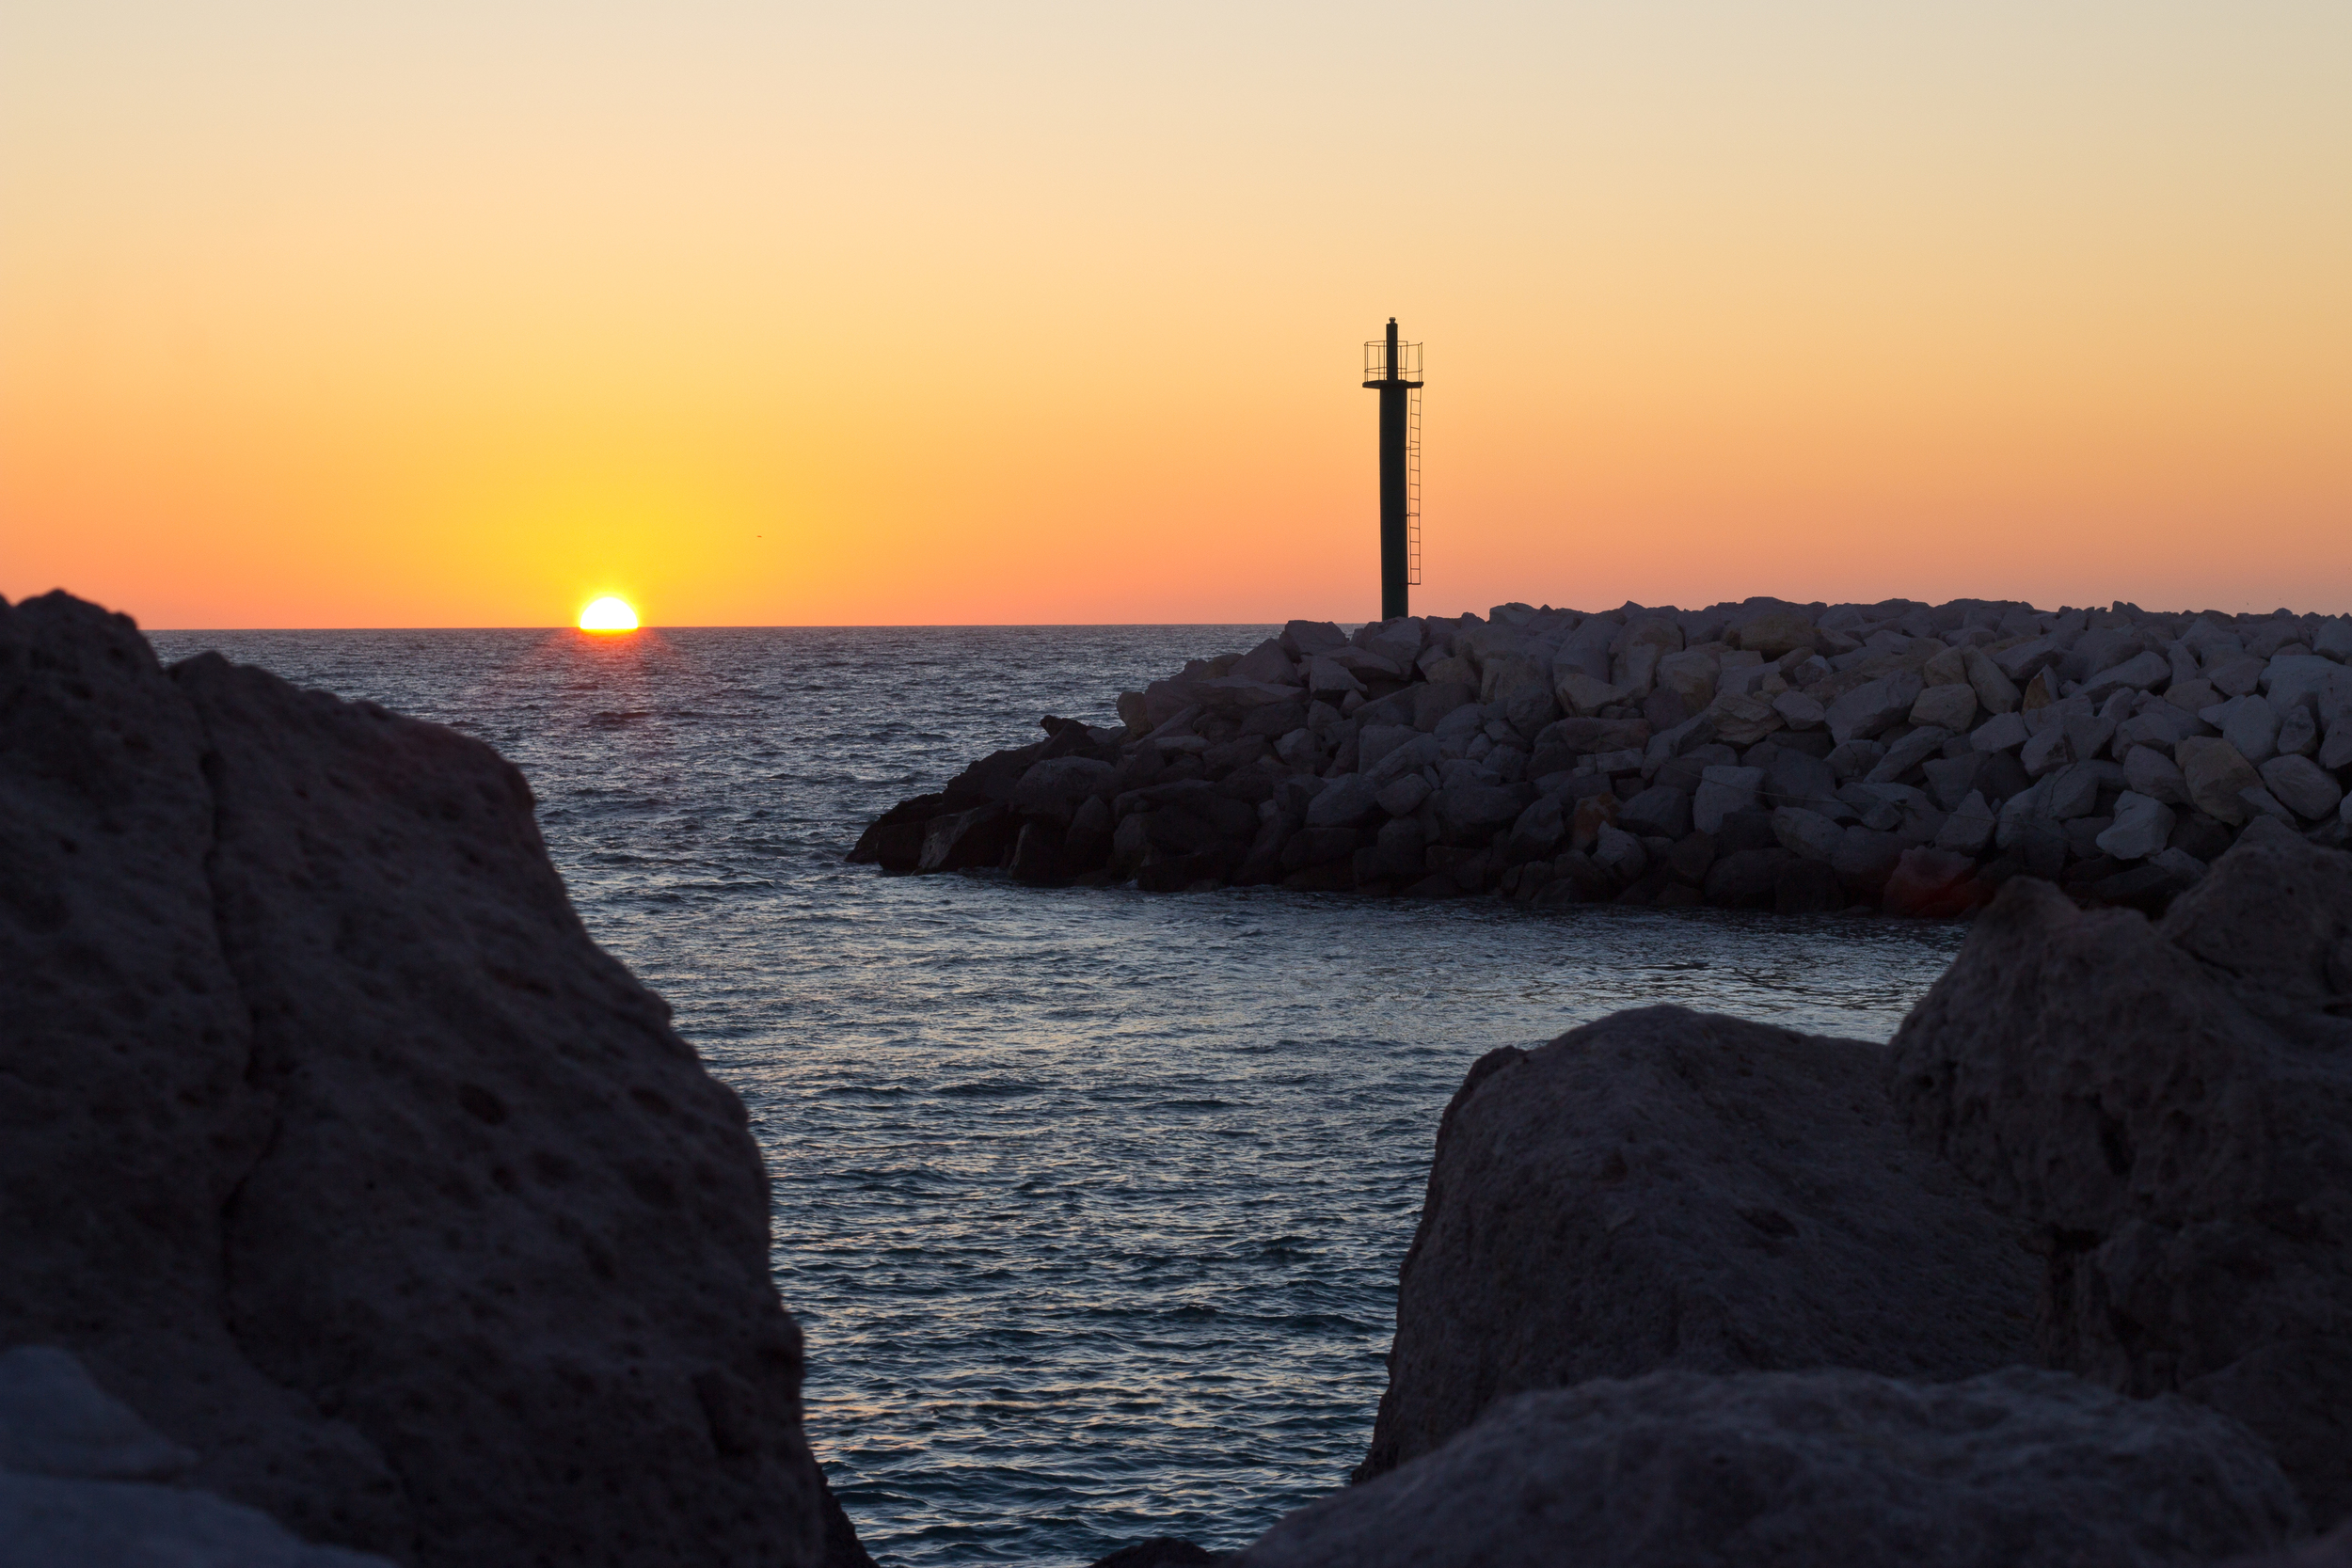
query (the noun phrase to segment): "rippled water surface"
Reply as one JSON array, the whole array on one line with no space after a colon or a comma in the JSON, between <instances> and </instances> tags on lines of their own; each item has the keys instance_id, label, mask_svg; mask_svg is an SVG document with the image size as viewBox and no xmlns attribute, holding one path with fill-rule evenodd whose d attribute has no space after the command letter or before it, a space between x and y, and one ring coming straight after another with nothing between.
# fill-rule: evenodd
<instances>
[{"instance_id":1,"label":"rippled water surface","mask_svg":"<svg viewBox=\"0 0 2352 1568\"><path fill-rule=\"evenodd\" d=\"M810 1434L869 1548L887 1564L1081 1563L1138 1536L1169 1532L1229 1547L1343 1479L1367 1442L1392 1321L1394 1278L1415 1222L1438 1114L1472 1059L1499 1043L1533 1044L1614 1007L1667 1000L1823 1031L1883 1039L1957 948L1956 927L1598 908L1527 911L1486 900L1418 905L1259 890L1170 896L1115 890L1040 890L973 878L888 879L841 862L866 818L993 748L1035 739L1044 712L1110 722L1114 695L1200 657L1250 646L1264 627L674 630L607 639L544 631L156 634L167 659L212 646L295 680L453 724L496 745L530 775L549 846L591 931L674 1004L681 1030L748 1102L774 1177L777 1285L808 1335Z\"/></svg>"}]
</instances>

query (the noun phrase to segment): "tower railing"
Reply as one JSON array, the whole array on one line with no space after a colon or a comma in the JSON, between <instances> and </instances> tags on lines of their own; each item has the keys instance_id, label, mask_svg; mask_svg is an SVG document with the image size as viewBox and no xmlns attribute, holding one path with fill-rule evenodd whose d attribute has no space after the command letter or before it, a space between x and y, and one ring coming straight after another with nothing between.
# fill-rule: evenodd
<instances>
[{"instance_id":1,"label":"tower railing","mask_svg":"<svg viewBox=\"0 0 2352 1568\"><path fill-rule=\"evenodd\" d=\"M1391 379L1388 348L1386 340L1372 340L1365 343L1364 378L1367 385ZM1418 381L1422 376L1422 344L1418 342L1397 344L1399 365L1394 379L1409 382Z\"/></svg>"}]
</instances>

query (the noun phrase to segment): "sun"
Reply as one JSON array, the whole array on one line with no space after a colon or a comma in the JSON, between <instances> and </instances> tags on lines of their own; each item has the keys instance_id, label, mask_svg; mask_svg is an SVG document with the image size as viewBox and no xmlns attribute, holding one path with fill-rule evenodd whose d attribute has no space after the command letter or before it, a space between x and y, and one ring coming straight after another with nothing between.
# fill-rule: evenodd
<instances>
[{"instance_id":1,"label":"sun","mask_svg":"<svg viewBox=\"0 0 2352 1568\"><path fill-rule=\"evenodd\" d=\"M618 632L636 630L639 625L636 613L627 602L615 596L597 597L581 610L578 625L581 630L596 632Z\"/></svg>"}]
</instances>

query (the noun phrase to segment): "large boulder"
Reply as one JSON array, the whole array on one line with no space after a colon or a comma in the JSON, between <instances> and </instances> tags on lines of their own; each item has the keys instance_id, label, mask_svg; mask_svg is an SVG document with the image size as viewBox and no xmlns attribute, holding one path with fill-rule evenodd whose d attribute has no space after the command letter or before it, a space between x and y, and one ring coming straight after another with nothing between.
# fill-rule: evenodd
<instances>
[{"instance_id":1,"label":"large boulder","mask_svg":"<svg viewBox=\"0 0 2352 1568\"><path fill-rule=\"evenodd\" d=\"M1358 1475L1365 1479L1437 1449L1505 1395L1675 1367L1712 1372L1845 1366L1899 1375L1956 1379L2030 1358L2035 1272L2017 1226L1995 1217L1964 1180L1906 1139L1883 1088L1883 1048L1662 1006L1617 1013L1530 1052L1504 1047L1479 1060L1443 1114L1420 1226L1401 1273L1397 1334L1370 1452Z\"/></svg>"},{"instance_id":2,"label":"large boulder","mask_svg":"<svg viewBox=\"0 0 2352 1568\"><path fill-rule=\"evenodd\" d=\"M130 621L56 594L0 612L0 1343L42 1342L78 1354L103 1386L197 1457L191 1482L272 1514L302 1536L426 1565L823 1561L828 1499L800 1428L801 1338L769 1282L768 1184L740 1104L668 1025L666 1006L587 938L545 852L523 776L479 741L202 656L164 672Z\"/></svg>"},{"instance_id":3,"label":"large boulder","mask_svg":"<svg viewBox=\"0 0 2352 1568\"><path fill-rule=\"evenodd\" d=\"M1021 814L1040 816L1065 828L1087 799L1109 792L1117 772L1109 763L1090 757L1069 755L1037 762L1023 774L1012 793L1010 805Z\"/></svg>"},{"instance_id":4,"label":"large boulder","mask_svg":"<svg viewBox=\"0 0 2352 1568\"><path fill-rule=\"evenodd\" d=\"M1874 736L1899 721L1905 721L1925 686L1915 671L1899 670L1853 688L1826 705L1826 720L1834 740L1841 744L1849 740Z\"/></svg>"},{"instance_id":5,"label":"large boulder","mask_svg":"<svg viewBox=\"0 0 2352 1568\"><path fill-rule=\"evenodd\" d=\"M2181 740L2174 752L2190 802L2205 813L2232 825L2245 822L2250 815L2243 792L2262 786L2262 779L2246 758L2224 738L2194 736Z\"/></svg>"},{"instance_id":6,"label":"large boulder","mask_svg":"<svg viewBox=\"0 0 2352 1568\"><path fill-rule=\"evenodd\" d=\"M1482 671L1481 702L1500 705L1506 721L1523 736L1534 737L1558 716L1549 661L1536 653L1498 653L1487 658Z\"/></svg>"},{"instance_id":7,"label":"large boulder","mask_svg":"<svg viewBox=\"0 0 2352 1568\"><path fill-rule=\"evenodd\" d=\"M2002 1206L2036 1226L2048 1257L2046 1353L2050 1361L2135 1395L2176 1390L2231 1414L2265 1437L2323 1527L2352 1513L2352 855L2317 848L2266 820L2256 824L2156 926L2130 911L2084 911L2049 885L2016 879L1979 918L1953 966L1913 1011L1892 1043L1893 1092L1907 1119Z\"/></svg>"},{"instance_id":8,"label":"large boulder","mask_svg":"<svg viewBox=\"0 0 2352 1568\"><path fill-rule=\"evenodd\" d=\"M2177 1397L2137 1402L2064 1374L2018 1368L1946 1385L1920 1385L1843 1369L1726 1377L1672 1370L1512 1398L1434 1454L1296 1511L1229 1560L1230 1568L2170 1568L2284 1544L2303 1521L2293 1491L2259 1443L2235 1423Z\"/></svg>"},{"instance_id":9,"label":"large boulder","mask_svg":"<svg viewBox=\"0 0 2352 1568\"><path fill-rule=\"evenodd\" d=\"M1534 792L1525 786L1469 784L1445 789L1436 796L1438 821L1449 841L1465 846L1483 842L1495 832L1512 827L1523 808L1532 802Z\"/></svg>"}]
</instances>

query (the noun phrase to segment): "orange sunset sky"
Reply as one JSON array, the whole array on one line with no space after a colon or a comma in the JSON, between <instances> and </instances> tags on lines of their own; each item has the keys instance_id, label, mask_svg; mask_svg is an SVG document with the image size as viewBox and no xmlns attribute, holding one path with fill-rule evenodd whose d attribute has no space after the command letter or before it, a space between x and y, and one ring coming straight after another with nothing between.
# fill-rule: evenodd
<instances>
[{"instance_id":1,"label":"orange sunset sky","mask_svg":"<svg viewBox=\"0 0 2352 1568\"><path fill-rule=\"evenodd\" d=\"M1738 3L1013 5L14 0L0 15L0 595L67 587L165 627L566 624L592 594L620 593L653 625L1355 620L1376 612L1374 398L1359 387L1360 345L1391 312L1427 347L1425 608L1976 594L2176 608L2352 610L2352 4L2325 3Z\"/></svg>"}]
</instances>

